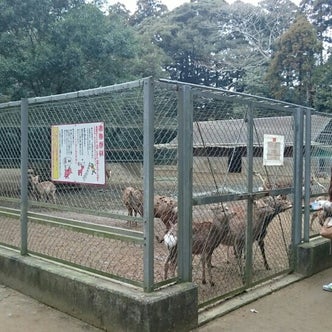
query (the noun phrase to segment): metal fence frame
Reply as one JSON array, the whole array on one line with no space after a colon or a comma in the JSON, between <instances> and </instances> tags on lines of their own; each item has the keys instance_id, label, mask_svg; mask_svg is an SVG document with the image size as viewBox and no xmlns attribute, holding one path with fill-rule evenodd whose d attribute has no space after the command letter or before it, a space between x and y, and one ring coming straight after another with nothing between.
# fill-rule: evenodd
<instances>
[{"instance_id":1,"label":"metal fence frame","mask_svg":"<svg viewBox=\"0 0 332 332\"><path fill-rule=\"evenodd\" d=\"M144 200L143 233L125 231L112 233L113 229L91 227L91 232L107 233L111 236L129 238L143 245L144 258L142 263L144 272L143 283L134 283L142 287L146 292L150 292L161 285L154 281L154 218L153 213L154 181L154 92L157 84L177 91L178 101L178 213L179 220L178 243L178 267L177 282L192 281L192 256L191 252L192 242L192 210L193 206L237 200L248 199L248 216L252 215L252 201L267 194L253 191L253 152L252 148L253 136L253 116L251 111L253 106L261 108L265 105L280 112L292 110L294 119L294 154L293 187L287 190L283 189L277 189L270 191L272 195L285 194L294 194L292 233L292 244L290 250L292 257L291 270L295 263L294 251L298 244L309 241L309 234L310 168L311 122L312 109L305 107L241 93L230 92L222 89L204 87L175 81L163 80L155 81L151 78L146 78L138 81L107 87L53 96L25 99L0 105L0 108L13 106L21 108L21 185L20 218L21 236L20 251L23 256L29 254L28 241L28 219L34 216L29 212L28 189L28 128L29 106L36 103L60 100L67 100L83 96L107 93L137 86L143 86L144 92L144 119L143 123L144 139L143 185L144 189ZM208 195L204 197L193 197L192 179L193 167L193 96L202 93L209 94L214 97L229 101L235 100L250 107L247 117L248 135L248 153L249 163L248 192L239 194L226 194ZM253 286L252 277L252 219L249 217L246 238L246 250L247 254L244 289ZM83 226L66 223L66 227L70 227L83 230ZM304 210L302 200L303 179L302 174L304 174ZM304 223L302 223L302 211L304 211ZM305 146L303 160L303 141ZM5 213L11 213L8 209Z\"/></svg>"},{"instance_id":2,"label":"metal fence frame","mask_svg":"<svg viewBox=\"0 0 332 332\"><path fill-rule=\"evenodd\" d=\"M295 252L297 247L300 243L309 241L310 194L311 170L310 164L311 148L311 115L314 110L310 108L260 97L231 92L220 89L211 88L165 80L161 80L167 84L176 84L180 94L179 117L179 136L178 140L179 148L179 254L179 280L190 281L191 277L192 260L191 255L192 238L184 235L191 233L192 215L192 206L209 203L217 203L246 198L248 199L248 216L252 216L254 199L261 197L262 193L253 192L253 153L252 149L253 139L253 117L251 113L247 114L248 134L248 154L249 164L248 193L241 193L240 195L226 194L196 198L192 197L192 163L193 157L192 150L192 125L193 121L192 114L193 110L192 95L205 91L226 100L238 98L242 102L248 104L250 110L254 105L262 108L266 105L281 112L292 109L294 121L294 151L293 186L289 190L277 189L271 191L270 195L292 194L294 198L292 230L292 242L289 249L290 257L290 269L283 273L290 272L294 269L296 262ZM246 263L243 289L238 292L255 285L252 280L252 217L249 217L246 235ZM185 193L191 194L192 202L181 198Z\"/></svg>"}]
</instances>

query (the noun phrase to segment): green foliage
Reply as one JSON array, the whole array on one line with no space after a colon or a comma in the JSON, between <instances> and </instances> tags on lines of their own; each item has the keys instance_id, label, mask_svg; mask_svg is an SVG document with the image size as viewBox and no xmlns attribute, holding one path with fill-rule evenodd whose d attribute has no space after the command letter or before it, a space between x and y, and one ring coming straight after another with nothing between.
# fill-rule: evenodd
<instances>
[{"instance_id":1,"label":"green foliage","mask_svg":"<svg viewBox=\"0 0 332 332\"><path fill-rule=\"evenodd\" d=\"M327 62L317 68L314 78L315 78L316 87L314 101L314 106L317 111L332 113L332 57L331 54Z\"/></svg>"},{"instance_id":2,"label":"green foliage","mask_svg":"<svg viewBox=\"0 0 332 332\"><path fill-rule=\"evenodd\" d=\"M317 34L317 38L326 45L332 46L332 37L330 31L332 24L332 5L331 0L302 0L300 6L301 10L306 16L316 29ZM320 64L324 64L324 49L322 48L320 59Z\"/></svg>"},{"instance_id":3,"label":"green foliage","mask_svg":"<svg viewBox=\"0 0 332 332\"><path fill-rule=\"evenodd\" d=\"M317 40L329 42L327 32L331 24L331 0L302 0L301 10L309 20L303 18L295 20L299 8L289 0L263 0L256 6L238 1L230 5L223 0L190 1L171 11L159 0L137 0L137 11L131 15L124 5L119 3L108 7L105 13L106 0L0 0L0 100L5 101L25 97L61 93L117 83L149 76L167 78L281 99L298 103L314 104L320 109L326 109L329 98L326 70L322 48ZM227 107L226 114L235 113ZM207 103L201 106L206 111Z\"/></svg>"},{"instance_id":4,"label":"green foliage","mask_svg":"<svg viewBox=\"0 0 332 332\"><path fill-rule=\"evenodd\" d=\"M144 21L140 27L139 32L147 38L154 44L158 45L166 54L170 60L165 66L165 68L172 79L193 83L210 85L212 83L210 71L214 66L212 54L215 50L215 44L217 33L217 26L215 6L226 3L220 0L210 0L208 1L186 4L165 15L157 20L152 20Z\"/></svg>"},{"instance_id":5,"label":"green foliage","mask_svg":"<svg viewBox=\"0 0 332 332\"><path fill-rule=\"evenodd\" d=\"M161 1L157 0L137 0L136 5L137 5L137 9L130 19L131 24L134 25L138 25L148 18L157 18L163 16L168 10L167 8Z\"/></svg>"},{"instance_id":6,"label":"green foliage","mask_svg":"<svg viewBox=\"0 0 332 332\"><path fill-rule=\"evenodd\" d=\"M293 25L277 40L274 53L272 58L266 78L270 87L272 96L275 98L300 104L312 105L313 73L318 56L321 50L321 44L316 37L316 31L304 16L298 16Z\"/></svg>"},{"instance_id":7,"label":"green foliage","mask_svg":"<svg viewBox=\"0 0 332 332\"><path fill-rule=\"evenodd\" d=\"M135 32L128 24L124 16L115 14L107 16L93 4L86 4L82 1L37 0L18 1L0 0L0 18L2 22L0 34L0 84L2 94L9 95L11 99L18 99L22 97L36 96L61 93L117 83L134 79L140 74L159 73L156 63L160 58L153 60L150 54L154 54L152 45L148 47L150 67L146 66L145 71L137 70L137 59L138 53L143 59L146 54L143 46Z\"/></svg>"},{"instance_id":8,"label":"green foliage","mask_svg":"<svg viewBox=\"0 0 332 332\"><path fill-rule=\"evenodd\" d=\"M253 94L266 95L266 85L263 79L266 70L271 58L271 51L273 43L282 33L286 31L294 19L297 8L290 0L265 0L260 2L258 7L238 2L232 4L222 17L219 24L221 36L225 36L227 43L226 51L220 52L221 62L226 64L227 67L234 68L229 76L231 83L227 86L231 87L237 91L242 91Z\"/></svg>"},{"instance_id":9,"label":"green foliage","mask_svg":"<svg viewBox=\"0 0 332 332\"><path fill-rule=\"evenodd\" d=\"M302 0L300 7L302 11L308 18L312 24L316 27L317 35L320 41L324 41L330 43L332 42L332 38L329 33L332 23L332 7L331 0Z\"/></svg>"},{"instance_id":10,"label":"green foliage","mask_svg":"<svg viewBox=\"0 0 332 332\"><path fill-rule=\"evenodd\" d=\"M261 3L259 7L239 2L229 5L224 0L208 0L188 3L181 6L157 19L144 20L139 26L139 32L150 39L152 43L158 45L168 56L169 60L166 64L165 69L172 79L198 84L209 85L235 90L263 94L266 90L262 78L265 68L270 60L271 44L280 34L286 30L293 18L297 7L290 0L267 0Z\"/></svg>"}]
</instances>

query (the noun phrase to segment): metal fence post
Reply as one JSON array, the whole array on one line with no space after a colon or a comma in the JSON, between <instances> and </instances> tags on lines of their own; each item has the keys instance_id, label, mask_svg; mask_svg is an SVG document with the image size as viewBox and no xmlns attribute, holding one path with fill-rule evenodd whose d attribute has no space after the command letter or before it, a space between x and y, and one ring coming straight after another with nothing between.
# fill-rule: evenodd
<instances>
[{"instance_id":1,"label":"metal fence post","mask_svg":"<svg viewBox=\"0 0 332 332\"><path fill-rule=\"evenodd\" d=\"M293 152L295 157L293 174L294 178L294 199L293 218L292 237L292 241L293 251L295 254L296 246L301 242L302 236L302 193L303 171L303 149L304 137L303 133L304 119L303 111L300 107L294 111L294 131L295 129L294 138L295 143L294 145L295 151Z\"/></svg>"},{"instance_id":2,"label":"metal fence post","mask_svg":"<svg viewBox=\"0 0 332 332\"><path fill-rule=\"evenodd\" d=\"M179 218L178 225L178 268L179 279L184 282L188 281L192 281L192 183L193 161L193 103L191 89L189 86L184 85L179 88L178 127L178 214Z\"/></svg>"},{"instance_id":3,"label":"metal fence post","mask_svg":"<svg viewBox=\"0 0 332 332\"><path fill-rule=\"evenodd\" d=\"M247 215L246 240L246 252L245 281L248 286L251 282L252 277L253 253L253 197L248 199L247 211ZM248 169L248 191L252 196L253 188L253 149L254 131L253 108L250 104L249 109L247 115L247 122L248 132L247 147Z\"/></svg>"},{"instance_id":4,"label":"metal fence post","mask_svg":"<svg viewBox=\"0 0 332 332\"><path fill-rule=\"evenodd\" d=\"M305 115L306 113L305 122L305 157L304 180L304 227L303 231L304 235L304 241L307 242L309 241L309 224L310 212L309 205L310 201L311 173L311 110L306 108Z\"/></svg>"},{"instance_id":5,"label":"metal fence post","mask_svg":"<svg viewBox=\"0 0 332 332\"><path fill-rule=\"evenodd\" d=\"M28 250L27 247L27 225L28 219L27 215L28 211L28 99L22 99L21 102L21 212L20 216L21 232L21 254L26 255Z\"/></svg>"},{"instance_id":6,"label":"metal fence post","mask_svg":"<svg viewBox=\"0 0 332 332\"><path fill-rule=\"evenodd\" d=\"M143 157L143 175L144 197L144 244L144 278L143 282L145 291L150 293L153 289L154 281L154 217L153 213L154 191L153 187L154 171L154 117L153 94L153 82L152 78L144 79L144 120L143 118L144 126L144 135L143 142L144 146Z\"/></svg>"}]
</instances>

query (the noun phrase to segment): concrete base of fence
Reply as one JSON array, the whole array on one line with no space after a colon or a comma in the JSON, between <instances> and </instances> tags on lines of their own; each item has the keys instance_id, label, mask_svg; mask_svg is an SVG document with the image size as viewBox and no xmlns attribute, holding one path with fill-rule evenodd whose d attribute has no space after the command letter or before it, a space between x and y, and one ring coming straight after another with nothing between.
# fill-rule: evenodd
<instances>
[{"instance_id":1,"label":"concrete base of fence","mask_svg":"<svg viewBox=\"0 0 332 332\"><path fill-rule=\"evenodd\" d=\"M331 240L326 239L319 236L312 239L307 243L304 243L298 246L296 272L300 273L305 276L310 276L332 266L332 244Z\"/></svg>"},{"instance_id":2,"label":"concrete base of fence","mask_svg":"<svg viewBox=\"0 0 332 332\"><path fill-rule=\"evenodd\" d=\"M29 256L22 256L15 251L0 247L0 283L17 290L61 311L69 314L99 328L109 331L187 331L197 328L198 318L197 287L191 283L184 283L176 285L151 293L145 293L139 289L110 281L105 278L86 273L44 260Z\"/></svg>"}]
</instances>

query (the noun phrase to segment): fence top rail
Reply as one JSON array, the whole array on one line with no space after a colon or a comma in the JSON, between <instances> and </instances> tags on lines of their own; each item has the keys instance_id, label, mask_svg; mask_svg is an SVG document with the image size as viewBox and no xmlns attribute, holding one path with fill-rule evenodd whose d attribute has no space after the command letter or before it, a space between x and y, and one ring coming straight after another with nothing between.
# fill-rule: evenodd
<instances>
[{"instance_id":1,"label":"fence top rail","mask_svg":"<svg viewBox=\"0 0 332 332\"><path fill-rule=\"evenodd\" d=\"M226 90L225 89L206 86L189 83L171 80L165 79L159 79L159 83L160 82L168 84L181 85L186 85L196 89L208 91L217 93L218 92L224 96L228 100L232 99L238 101L244 100L248 103L252 103L258 105L262 107L263 104L267 105L272 108L277 109L288 110L293 109L297 109L299 108L304 109L315 110L307 106L290 103L282 101L254 95Z\"/></svg>"},{"instance_id":2,"label":"fence top rail","mask_svg":"<svg viewBox=\"0 0 332 332\"><path fill-rule=\"evenodd\" d=\"M144 78L139 80L107 86L97 88L75 91L77 92L71 92L60 94L38 97L28 98L28 103L31 104L41 103L48 102L65 100L77 98L82 97L87 97L97 95L105 94L118 91L131 89L141 87L143 86L144 82L147 78ZM0 109L11 107L17 107L21 105L21 100L17 101L12 101L0 104Z\"/></svg>"}]
</instances>

